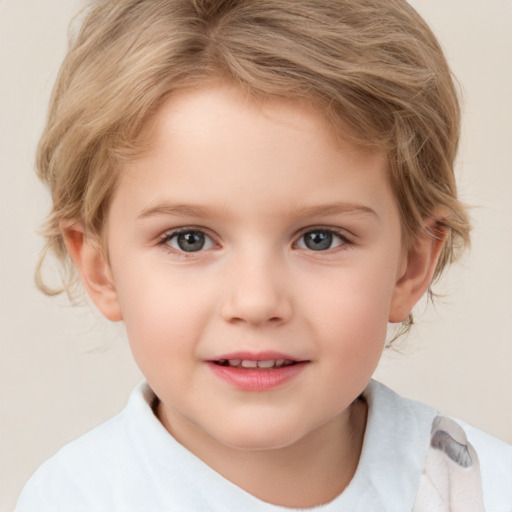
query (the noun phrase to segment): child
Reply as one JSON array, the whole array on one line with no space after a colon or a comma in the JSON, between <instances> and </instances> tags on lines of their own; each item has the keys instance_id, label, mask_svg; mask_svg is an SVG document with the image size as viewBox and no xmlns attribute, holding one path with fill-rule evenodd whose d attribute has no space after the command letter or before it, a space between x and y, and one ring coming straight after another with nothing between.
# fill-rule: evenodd
<instances>
[{"instance_id":1,"label":"child","mask_svg":"<svg viewBox=\"0 0 512 512\"><path fill-rule=\"evenodd\" d=\"M72 296L77 293L75 271L93 302L110 321L123 321L135 359L146 377L121 414L62 449L33 475L19 499L16 511L253 511L299 509L334 511L504 511L512 509L512 447L421 404L404 399L371 379L384 346L388 321L409 327L411 309L468 241L469 222L457 197L453 171L459 132L459 108L449 69L433 34L410 6L398 0L99 0L90 7L81 30L62 67L38 153L38 173L52 191L53 208L47 224L47 250L56 254L70 271L63 288Z\"/></svg>"}]
</instances>

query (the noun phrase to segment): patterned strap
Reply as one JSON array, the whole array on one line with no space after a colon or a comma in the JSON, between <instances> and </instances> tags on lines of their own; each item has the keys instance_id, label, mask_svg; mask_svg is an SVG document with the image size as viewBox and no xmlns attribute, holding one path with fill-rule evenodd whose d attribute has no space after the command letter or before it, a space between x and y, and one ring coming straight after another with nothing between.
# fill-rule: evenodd
<instances>
[{"instance_id":1,"label":"patterned strap","mask_svg":"<svg viewBox=\"0 0 512 512\"><path fill-rule=\"evenodd\" d=\"M484 512L480 466L476 452L468 441L465 432L456 422L449 418L438 415L433 422L430 444L415 504L412 512Z\"/></svg>"}]
</instances>

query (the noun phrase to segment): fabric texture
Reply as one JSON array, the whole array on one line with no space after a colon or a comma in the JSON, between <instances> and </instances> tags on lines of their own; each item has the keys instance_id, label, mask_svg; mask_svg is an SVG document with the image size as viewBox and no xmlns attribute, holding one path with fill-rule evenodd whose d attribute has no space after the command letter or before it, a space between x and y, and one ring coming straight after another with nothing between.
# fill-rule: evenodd
<instances>
[{"instance_id":1,"label":"fabric texture","mask_svg":"<svg viewBox=\"0 0 512 512\"><path fill-rule=\"evenodd\" d=\"M482 482L480 466L476 452L468 440L463 429L454 421L445 417L439 416L434 419L428 452L413 512L484 512Z\"/></svg>"},{"instance_id":2,"label":"fabric texture","mask_svg":"<svg viewBox=\"0 0 512 512\"><path fill-rule=\"evenodd\" d=\"M265 503L226 480L174 440L154 415L152 407L156 398L146 383L142 383L133 391L127 406L120 414L64 447L38 469L27 483L19 499L15 512L143 512L147 511L282 512L291 509ZM439 415L436 410L421 403L403 398L381 384L372 380L363 394L368 404L368 419L361 457L353 479L343 492L331 502L309 510L320 512L482 512L512 512L512 447L472 427Z\"/></svg>"}]
</instances>

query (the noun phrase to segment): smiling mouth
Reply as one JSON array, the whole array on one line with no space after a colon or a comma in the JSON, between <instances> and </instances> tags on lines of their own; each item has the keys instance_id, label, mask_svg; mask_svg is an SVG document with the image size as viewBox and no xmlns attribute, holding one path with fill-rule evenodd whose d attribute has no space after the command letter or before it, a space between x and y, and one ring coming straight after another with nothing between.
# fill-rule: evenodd
<instances>
[{"instance_id":1,"label":"smiling mouth","mask_svg":"<svg viewBox=\"0 0 512 512\"><path fill-rule=\"evenodd\" d=\"M221 359L216 361L211 362L217 365L224 367L252 370L272 370L295 365L300 362L287 359L254 360L246 359Z\"/></svg>"},{"instance_id":2,"label":"smiling mouth","mask_svg":"<svg viewBox=\"0 0 512 512\"><path fill-rule=\"evenodd\" d=\"M206 362L214 374L236 390L252 392L265 392L279 388L299 377L311 361L296 359L284 354L274 352L246 353L241 352L222 355Z\"/></svg>"}]
</instances>

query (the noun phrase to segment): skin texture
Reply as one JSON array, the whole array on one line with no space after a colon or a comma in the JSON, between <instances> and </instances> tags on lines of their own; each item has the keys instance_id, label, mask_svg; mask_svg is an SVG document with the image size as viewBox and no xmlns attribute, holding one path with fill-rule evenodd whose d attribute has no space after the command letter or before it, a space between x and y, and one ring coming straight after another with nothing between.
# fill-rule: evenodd
<instances>
[{"instance_id":1,"label":"skin texture","mask_svg":"<svg viewBox=\"0 0 512 512\"><path fill-rule=\"evenodd\" d=\"M106 252L77 222L62 226L67 246L86 288L99 310L112 321L124 321L135 359L160 400L157 416L177 440L226 478L264 500L284 506L306 507L329 501L342 491L355 473L364 435L367 406L359 401L351 405L368 383L384 348L387 323L402 321L428 286L443 241L422 236L408 255L402 248L399 212L388 182L386 155L363 150L347 142L336 142L320 113L284 100L256 102L229 85L217 84L178 93L162 107L151 128L150 147L142 157L124 168L111 204L106 228ZM240 390L216 376L207 362L241 350L252 354L274 350L306 363L294 378L275 388L261 391ZM203 250L183 252L175 229L205 233ZM307 247L305 234L317 234L332 236L332 243L321 251Z\"/></svg>"}]
</instances>

